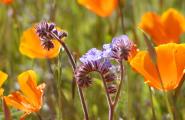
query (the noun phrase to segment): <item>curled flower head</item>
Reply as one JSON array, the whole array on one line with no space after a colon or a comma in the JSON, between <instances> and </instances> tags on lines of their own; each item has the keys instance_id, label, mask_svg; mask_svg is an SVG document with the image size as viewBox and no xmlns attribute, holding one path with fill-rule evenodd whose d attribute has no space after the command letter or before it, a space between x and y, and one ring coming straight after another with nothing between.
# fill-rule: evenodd
<instances>
[{"instance_id":1,"label":"curled flower head","mask_svg":"<svg viewBox=\"0 0 185 120\"><path fill-rule=\"evenodd\" d=\"M171 8L166 11L160 16L153 12L148 12L143 15L140 24L139 22L139 27L143 30L150 35L155 44L158 45L162 44L174 42L172 43L178 43L179 41L180 35L182 35L185 31L185 19L183 15L182 15L176 10L172 8Z\"/></svg>"},{"instance_id":2,"label":"curled flower head","mask_svg":"<svg viewBox=\"0 0 185 120\"><path fill-rule=\"evenodd\" d=\"M29 70L25 72L24 72L18 76L18 80L22 93L18 91L14 92L9 95L4 97L5 100L7 104L8 105L20 110L24 111L25 112L21 117L21 119L23 119L29 114L33 112L37 112L41 109L43 102L42 104L43 98L43 96L45 85L44 83L37 86L36 79L36 73L34 71L30 70Z\"/></svg>"},{"instance_id":3,"label":"curled flower head","mask_svg":"<svg viewBox=\"0 0 185 120\"><path fill-rule=\"evenodd\" d=\"M49 50L55 47L54 46L53 40L58 38L59 39L63 39L61 38L67 37L67 33L66 32L57 30L57 28L56 28L54 23L40 22L42 23L37 24L35 28L36 29L36 33L37 33L41 41L42 46L46 49Z\"/></svg>"},{"instance_id":4,"label":"curled flower head","mask_svg":"<svg viewBox=\"0 0 185 120\"><path fill-rule=\"evenodd\" d=\"M99 72L106 82L110 82L114 81L116 76L114 74L110 69L111 69L112 65L109 60L103 58L102 55L102 51L98 50L94 48L90 50L87 53L81 57L80 60L83 64L82 64L76 69L75 74L76 80L80 87L88 87L92 82L91 78L87 75L91 72L95 71Z\"/></svg>"},{"instance_id":5,"label":"curled flower head","mask_svg":"<svg viewBox=\"0 0 185 120\"><path fill-rule=\"evenodd\" d=\"M4 90L5 89L1 88L6 79L7 79L8 75L5 73L1 71L0 72L0 98L3 94Z\"/></svg>"},{"instance_id":6,"label":"curled flower head","mask_svg":"<svg viewBox=\"0 0 185 120\"><path fill-rule=\"evenodd\" d=\"M161 79L164 87L164 90L169 91L167 90L172 90L178 87L179 83L180 83L185 72L185 44L168 43L168 44L159 45L159 46L155 48L157 55L157 64L160 74ZM148 52L146 51L139 51L136 56L130 61L130 65L139 73L145 78L145 83L149 84L149 85L158 89L162 90L161 82L157 73L157 70L154 64L153 64Z\"/></svg>"},{"instance_id":7,"label":"curled flower head","mask_svg":"<svg viewBox=\"0 0 185 120\"><path fill-rule=\"evenodd\" d=\"M118 1L119 0L78 0L78 3L84 6L93 12L102 17L105 17L111 15L113 11L117 7Z\"/></svg>"},{"instance_id":8,"label":"curled flower head","mask_svg":"<svg viewBox=\"0 0 185 120\"><path fill-rule=\"evenodd\" d=\"M122 36L114 37L111 44L107 44L103 45L103 57L108 58L112 58L120 61L124 59L124 60L128 60L131 55L131 53L134 49L135 51L135 46L131 40L125 35L120 35Z\"/></svg>"}]
</instances>

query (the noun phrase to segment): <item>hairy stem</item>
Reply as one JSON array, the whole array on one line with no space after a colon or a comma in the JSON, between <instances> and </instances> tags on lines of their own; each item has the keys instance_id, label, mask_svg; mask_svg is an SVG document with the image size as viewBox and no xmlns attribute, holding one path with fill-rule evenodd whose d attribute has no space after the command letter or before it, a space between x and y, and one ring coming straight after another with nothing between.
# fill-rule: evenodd
<instances>
[{"instance_id":1,"label":"hairy stem","mask_svg":"<svg viewBox=\"0 0 185 120\"><path fill-rule=\"evenodd\" d=\"M112 105L111 107L110 105L109 112L109 120L113 120L114 112L114 108L116 108Z\"/></svg>"},{"instance_id":2,"label":"hairy stem","mask_svg":"<svg viewBox=\"0 0 185 120\"><path fill-rule=\"evenodd\" d=\"M113 120L113 119L115 108L119 100L120 95L123 81L123 75L124 71L123 66L123 62L121 61L119 61L120 66L121 70L120 69L121 73L120 71L121 77L121 79L119 85L118 90L115 97L114 101L112 102L111 98L108 92L108 88L107 87L106 82L103 77L102 75L103 81L103 83L106 91L106 95L109 107L109 120Z\"/></svg>"},{"instance_id":3,"label":"hairy stem","mask_svg":"<svg viewBox=\"0 0 185 120\"><path fill-rule=\"evenodd\" d=\"M71 53L65 43L59 38L54 34L51 35L54 37L57 41L58 39L58 41L63 47L66 52L66 54L67 54L71 64L73 71L73 73L75 73L76 65L75 61ZM79 86L77 83L77 85L78 93L80 97L80 99L82 106L84 114L85 120L89 120L89 117L87 107L86 105L84 96L82 90Z\"/></svg>"},{"instance_id":4,"label":"hairy stem","mask_svg":"<svg viewBox=\"0 0 185 120\"><path fill-rule=\"evenodd\" d=\"M121 76L119 85L118 90L116 94L115 99L113 105L116 106L119 100L119 97L121 92L123 81L124 74L123 76L124 72L123 63L122 61L119 61L120 67L120 76Z\"/></svg>"},{"instance_id":5,"label":"hairy stem","mask_svg":"<svg viewBox=\"0 0 185 120\"><path fill-rule=\"evenodd\" d=\"M113 120L114 108L111 98L109 94L107 85L105 80L103 76L102 77L104 86L106 93L107 101L109 108L109 120Z\"/></svg>"}]
</instances>

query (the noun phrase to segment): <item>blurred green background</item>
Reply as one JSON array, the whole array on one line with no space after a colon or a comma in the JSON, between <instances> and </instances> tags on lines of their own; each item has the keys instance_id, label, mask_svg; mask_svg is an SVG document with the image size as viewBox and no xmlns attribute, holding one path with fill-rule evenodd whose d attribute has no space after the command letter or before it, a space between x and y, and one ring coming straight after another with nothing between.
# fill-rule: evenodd
<instances>
[{"instance_id":1,"label":"blurred green background","mask_svg":"<svg viewBox=\"0 0 185 120\"><path fill-rule=\"evenodd\" d=\"M101 49L103 43L109 43L114 36L123 34L121 23L118 13L119 12L118 7L111 16L104 18L99 17L82 6L79 5L76 0L16 0L10 5L0 4L0 70L1 70L9 74L9 76L3 87L5 91L4 95L8 95L9 93L18 89L18 86L16 77L22 72L29 69L32 69L36 71L39 77L39 83L46 82L47 86L44 97L44 104L39 113L42 116L43 120L51 120L55 119L60 120L83 120L83 114L77 91L75 91L75 96L73 99L72 88L72 82L73 76L71 68L65 53L63 52L56 58L48 60L46 59L31 59L20 54L19 47L20 38L24 30L28 28L37 22L44 20L55 22L56 25L68 32L69 36L65 40L66 43L75 56L77 61L79 57L85 53L89 49L95 47ZM125 62L126 69L126 73L124 84L121 95L120 101L115 112L115 120L153 120L149 88L143 81L143 77L137 74L130 68L129 64ZM168 8L173 7L185 16L185 0L122 0L122 5L121 5L124 18L124 31L137 45L141 49L146 49L142 34L137 27L142 15L148 11L154 11L160 14ZM104 90L101 79L98 75L95 75L92 86L84 89L85 98L88 104L88 108L91 120L108 120L108 108ZM152 90L154 101L154 107L156 112L157 120L167 120L170 118L166 108L162 92L154 89ZM178 116L177 120L185 120L185 86L183 85L176 102L176 106L178 111ZM22 113L14 109L11 109L12 116L16 120L19 118ZM36 114L32 114L27 117L27 120L38 120ZM172 101L174 99L172 95L174 91L167 93L169 94L172 106L174 105ZM2 109L0 109L0 119L4 120L3 116ZM181 42L185 41L184 34L181 38Z\"/></svg>"}]
</instances>

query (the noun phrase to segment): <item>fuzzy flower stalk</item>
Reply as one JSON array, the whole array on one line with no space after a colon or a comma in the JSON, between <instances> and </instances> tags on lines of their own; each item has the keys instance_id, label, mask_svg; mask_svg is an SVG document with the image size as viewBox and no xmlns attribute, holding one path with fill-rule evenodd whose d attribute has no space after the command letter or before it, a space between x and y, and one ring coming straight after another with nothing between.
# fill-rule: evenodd
<instances>
[{"instance_id":1,"label":"fuzzy flower stalk","mask_svg":"<svg viewBox=\"0 0 185 120\"><path fill-rule=\"evenodd\" d=\"M103 57L105 58L112 59L118 62L120 67L120 80L118 88L116 93L115 98L111 106L109 114L109 120L112 120L113 118L114 111L117 104L119 100L119 97L121 92L124 76L124 70L123 61L129 61L136 55L137 51L136 45L125 35L121 35L113 38L111 43L103 45Z\"/></svg>"},{"instance_id":2,"label":"fuzzy flower stalk","mask_svg":"<svg viewBox=\"0 0 185 120\"><path fill-rule=\"evenodd\" d=\"M41 46L42 44L43 48L47 49L48 51L53 48L55 47L53 43L53 40L57 40L63 47L65 51L68 56L70 62L74 73L75 73L76 65L74 59L74 58L66 45L63 40L63 38L67 37L67 32L57 29L56 25L53 23L43 22L38 23L35 27L35 30L41 41ZM86 120L89 120L87 108L84 97L82 90L77 83L78 92L80 97L80 98L82 106L84 112L84 116Z\"/></svg>"},{"instance_id":3,"label":"fuzzy flower stalk","mask_svg":"<svg viewBox=\"0 0 185 120\"><path fill-rule=\"evenodd\" d=\"M121 90L124 74L123 76L124 69L123 62L121 61L126 61L131 59L136 53L137 51L136 47L130 39L125 35L120 35L122 36L115 37L113 38L112 43L103 45L103 49L102 51L95 48L90 49L87 53L80 58L80 61L83 63L75 70L75 75L78 85L83 88L86 87L90 86L92 84L92 80L89 75L89 73L96 71L97 72L102 76L104 86L106 91L106 95L109 107L109 120L113 120L113 117L116 105L117 105ZM115 84L116 74L113 70L112 68L115 68L115 65L112 65L110 61L113 60L118 61L119 65L120 77L121 79L118 86L116 85ZM109 95L113 94L114 98L114 100L112 96Z\"/></svg>"},{"instance_id":4,"label":"fuzzy flower stalk","mask_svg":"<svg viewBox=\"0 0 185 120\"><path fill-rule=\"evenodd\" d=\"M99 50L95 49L97 48L92 48L84 55L80 58L80 61L83 63L76 69L75 74L75 75L78 85L81 87L87 87L91 85L92 81L90 77L89 78L89 73L93 72L94 71L99 72L101 76L103 81L103 84L105 89L107 100L109 107L109 112L113 110L111 109L112 103L112 99L110 95L116 92L117 90L116 85L114 83L115 78L116 78L115 74L111 71L111 67L113 67L109 60L105 58L103 58L103 52ZM109 117L109 120L112 120L112 117Z\"/></svg>"}]
</instances>

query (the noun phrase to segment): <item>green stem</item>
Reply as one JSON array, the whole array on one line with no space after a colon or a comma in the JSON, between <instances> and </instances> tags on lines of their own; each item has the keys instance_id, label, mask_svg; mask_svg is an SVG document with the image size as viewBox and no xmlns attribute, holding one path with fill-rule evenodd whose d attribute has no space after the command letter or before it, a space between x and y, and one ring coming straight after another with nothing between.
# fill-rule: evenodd
<instances>
[{"instance_id":1,"label":"green stem","mask_svg":"<svg viewBox=\"0 0 185 120\"><path fill-rule=\"evenodd\" d=\"M37 116L39 120L42 120L42 118L40 114L38 113L36 113Z\"/></svg>"},{"instance_id":2,"label":"green stem","mask_svg":"<svg viewBox=\"0 0 185 120\"><path fill-rule=\"evenodd\" d=\"M51 35L54 37L57 41L58 39L58 41L63 47L68 57L72 67L73 71L73 73L75 73L76 65L75 61L71 53L65 43L59 38L54 34ZM82 106L84 114L85 120L89 120L89 117L87 107L85 101L85 100L82 89L81 89L77 83L76 83L78 91L80 98L80 99Z\"/></svg>"},{"instance_id":3,"label":"green stem","mask_svg":"<svg viewBox=\"0 0 185 120\"><path fill-rule=\"evenodd\" d=\"M122 7L121 0L118 0L119 6L120 19L121 21L122 32L125 34L125 30L124 21L123 11Z\"/></svg>"},{"instance_id":4,"label":"green stem","mask_svg":"<svg viewBox=\"0 0 185 120\"><path fill-rule=\"evenodd\" d=\"M107 85L105 80L103 76L102 77L104 86L106 93L107 102L109 107L109 120L113 120L114 110L115 107L114 106L112 102L111 98L109 94Z\"/></svg>"},{"instance_id":5,"label":"green stem","mask_svg":"<svg viewBox=\"0 0 185 120\"><path fill-rule=\"evenodd\" d=\"M159 0L159 5L161 13L163 9L164 1L163 0Z\"/></svg>"},{"instance_id":6,"label":"green stem","mask_svg":"<svg viewBox=\"0 0 185 120\"><path fill-rule=\"evenodd\" d=\"M61 67L62 69L60 59L60 54L58 57L58 61L57 65L58 63L57 67L58 65L57 72L57 85L58 99L58 105L59 109L58 116L59 114L58 118L61 119L61 113L62 113L61 109L62 105L61 100L61 71L62 73L61 69L62 71Z\"/></svg>"},{"instance_id":7,"label":"green stem","mask_svg":"<svg viewBox=\"0 0 185 120\"><path fill-rule=\"evenodd\" d=\"M148 86L150 94L151 107L152 108L153 120L156 120L155 108L154 107L153 98L152 91L150 86Z\"/></svg>"},{"instance_id":8,"label":"green stem","mask_svg":"<svg viewBox=\"0 0 185 120\"><path fill-rule=\"evenodd\" d=\"M115 99L113 105L116 106L119 100L120 95L122 87L123 81L124 74L123 76L124 72L123 65L123 62L121 61L119 61L120 67L120 76L121 76L119 85L118 90L116 94Z\"/></svg>"}]
</instances>

